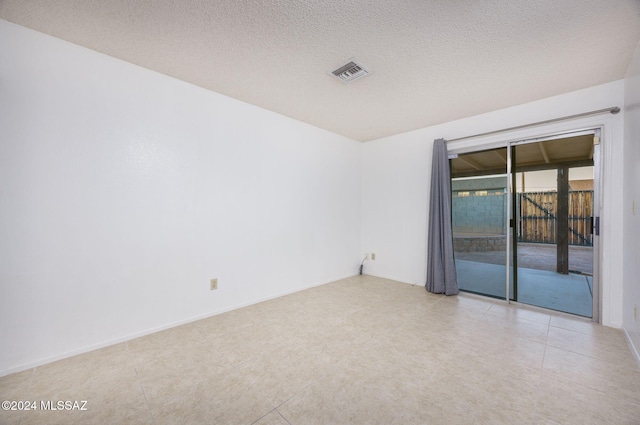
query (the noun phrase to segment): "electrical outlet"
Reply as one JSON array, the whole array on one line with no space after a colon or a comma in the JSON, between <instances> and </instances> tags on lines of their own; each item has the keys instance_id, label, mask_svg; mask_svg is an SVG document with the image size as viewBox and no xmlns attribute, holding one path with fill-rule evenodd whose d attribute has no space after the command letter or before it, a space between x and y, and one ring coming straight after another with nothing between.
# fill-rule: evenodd
<instances>
[{"instance_id":1,"label":"electrical outlet","mask_svg":"<svg viewBox=\"0 0 640 425\"><path fill-rule=\"evenodd\" d=\"M216 278L210 280L210 290L216 290L218 287L218 279Z\"/></svg>"},{"instance_id":2,"label":"electrical outlet","mask_svg":"<svg viewBox=\"0 0 640 425\"><path fill-rule=\"evenodd\" d=\"M376 258L376 254L375 253L371 253L371 260L374 261L375 261Z\"/></svg>"},{"instance_id":3,"label":"electrical outlet","mask_svg":"<svg viewBox=\"0 0 640 425\"><path fill-rule=\"evenodd\" d=\"M637 213L637 202L634 200L632 203L632 214L634 217Z\"/></svg>"}]
</instances>

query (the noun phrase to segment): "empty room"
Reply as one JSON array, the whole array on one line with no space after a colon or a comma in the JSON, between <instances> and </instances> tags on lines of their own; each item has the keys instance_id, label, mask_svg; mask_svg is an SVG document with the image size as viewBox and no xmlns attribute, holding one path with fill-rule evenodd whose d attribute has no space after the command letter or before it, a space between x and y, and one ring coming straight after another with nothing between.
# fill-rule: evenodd
<instances>
[{"instance_id":1,"label":"empty room","mask_svg":"<svg viewBox=\"0 0 640 425\"><path fill-rule=\"evenodd\" d=\"M640 424L640 0L322 1L134 0L0 0L0 425L57 424L217 424L264 425L409 424Z\"/></svg>"}]
</instances>

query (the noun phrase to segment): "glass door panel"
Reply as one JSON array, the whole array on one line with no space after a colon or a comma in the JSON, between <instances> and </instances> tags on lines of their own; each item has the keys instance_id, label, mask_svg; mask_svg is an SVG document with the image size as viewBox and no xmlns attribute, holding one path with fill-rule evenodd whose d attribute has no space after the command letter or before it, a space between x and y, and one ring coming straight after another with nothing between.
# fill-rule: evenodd
<instances>
[{"instance_id":1,"label":"glass door panel","mask_svg":"<svg viewBox=\"0 0 640 425\"><path fill-rule=\"evenodd\" d=\"M507 155L506 148L496 149L459 155L451 160L452 212L452 220L454 243L454 252L459 289L465 291L505 299L506 293L507 245L510 241L507 233L508 209L508 177L506 173Z\"/></svg>"},{"instance_id":2,"label":"glass door panel","mask_svg":"<svg viewBox=\"0 0 640 425\"><path fill-rule=\"evenodd\" d=\"M516 250L517 301L546 308L587 317L592 317L593 291L593 241L591 230L594 182L593 163L591 151L593 135L523 144L515 146L515 165L514 172L516 187L515 193L517 241Z\"/></svg>"}]
</instances>

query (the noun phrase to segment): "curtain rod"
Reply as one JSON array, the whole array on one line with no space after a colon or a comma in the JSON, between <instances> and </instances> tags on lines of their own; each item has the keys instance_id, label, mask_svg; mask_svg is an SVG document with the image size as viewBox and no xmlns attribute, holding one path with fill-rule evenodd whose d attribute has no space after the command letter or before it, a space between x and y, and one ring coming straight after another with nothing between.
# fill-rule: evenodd
<instances>
[{"instance_id":1,"label":"curtain rod","mask_svg":"<svg viewBox=\"0 0 640 425\"><path fill-rule=\"evenodd\" d=\"M612 114L616 114L620 112L620 107L609 107L611 108L606 108L583 113L548 120L527 124L517 126L498 130L491 131L463 137L446 140L446 143L468 139L478 137L496 134L504 132L526 128L539 125L552 123L576 118L598 114L608 112Z\"/></svg>"}]
</instances>

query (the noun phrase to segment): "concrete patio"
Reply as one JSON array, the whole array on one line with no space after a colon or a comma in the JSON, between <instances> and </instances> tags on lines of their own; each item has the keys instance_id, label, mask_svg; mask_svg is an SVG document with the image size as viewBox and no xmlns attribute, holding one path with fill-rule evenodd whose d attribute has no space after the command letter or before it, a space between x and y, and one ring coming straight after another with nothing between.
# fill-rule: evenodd
<instances>
[{"instance_id":1,"label":"concrete patio","mask_svg":"<svg viewBox=\"0 0 640 425\"><path fill-rule=\"evenodd\" d=\"M592 247L570 247L570 258L569 269L581 272L564 275L555 272L555 245L518 244L518 302L587 317L592 317ZM456 252L456 265L459 285L462 290L505 299L505 251L492 251L490 252Z\"/></svg>"}]
</instances>

